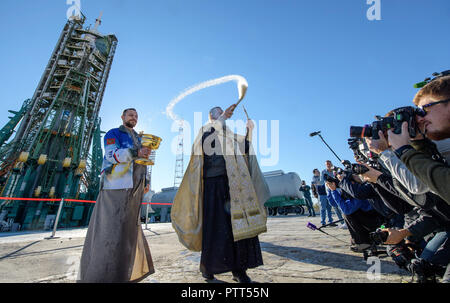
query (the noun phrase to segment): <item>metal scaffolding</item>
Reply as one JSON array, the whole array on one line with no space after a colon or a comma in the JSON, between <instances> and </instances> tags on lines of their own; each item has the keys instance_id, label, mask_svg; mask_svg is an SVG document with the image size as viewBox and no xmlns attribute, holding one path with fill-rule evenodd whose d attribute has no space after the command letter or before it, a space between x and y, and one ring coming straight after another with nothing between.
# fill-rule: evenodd
<instances>
[{"instance_id":1,"label":"metal scaffolding","mask_svg":"<svg viewBox=\"0 0 450 303\"><path fill-rule=\"evenodd\" d=\"M0 133L0 188L2 197L35 197L96 199L99 188L99 178L102 160L101 137L99 112L118 41L114 35L102 35L97 30L101 20L97 19L95 28L83 27L86 19L83 15L78 18L72 18L65 25L32 98L26 101L19 112L11 112L15 115ZM7 202L2 205L2 210L8 210L8 219L12 218L25 229L41 228L46 218L56 210L53 204L46 202L33 203L17 202ZM68 205L63 210L61 224L67 227L87 225L92 206ZM17 127L14 138L7 142Z\"/></svg>"}]
</instances>

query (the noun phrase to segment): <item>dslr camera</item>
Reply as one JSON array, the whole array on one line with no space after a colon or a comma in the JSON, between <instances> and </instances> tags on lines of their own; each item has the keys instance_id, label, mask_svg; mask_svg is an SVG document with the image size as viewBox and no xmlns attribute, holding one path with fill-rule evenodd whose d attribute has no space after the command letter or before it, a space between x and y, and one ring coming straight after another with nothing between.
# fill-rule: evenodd
<instances>
[{"instance_id":1,"label":"dslr camera","mask_svg":"<svg viewBox=\"0 0 450 303\"><path fill-rule=\"evenodd\" d=\"M331 176L327 174L324 174L324 180L331 183L335 183L338 188L340 182L338 178L337 180L337 175L345 174L347 171L347 169L345 169L345 170L339 167L335 167L333 168L334 174L334 176ZM342 161L342 163L347 162L349 161Z\"/></svg>"},{"instance_id":2,"label":"dslr camera","mask_svg":"<svg viewBox=\"0 0 450 303\"><path fill-rule=\"evenodd\" d=\"M392 128L395 134L400 134L402 130L402 123L407 121L408 125L408 130L410 137L415 137L417 134L417 130L416 115L423 116L423 112L416 108L410 106L398 108L392 111L392 116L386 117L381 117L377 116L378 120L373 122L371 125L359 126L350 126L350 137L355 138L362 138L366 137L371 138L376 140L380 139L378 132L380 131L384 132Z\"/></svg>"},{"instance_id":3,"label":"dslr camera","mask_svg":"<svg viewBox=\"0 0 450 303\"><path fill-rule=\"evenodd\" d=\"M338 185L340 181L338 179L327 174L324 174L324 179L326 182L335 183L338 187ZM338 174L341 173L342 169L338 169L337 172Z\"/></svg>"},{"instance_id":4,"label":"dslr camera","mask_svg":"<svg viewBox=\"0 0 450 303\"><path fill-rule=\"evenodd\" d=\"M388 246L387 253L393 260L396 264L400 268L408 270L408 267L411 262L416 256L411 250L409 245L406 244L404 240L395 245ZM387 240L389 233L380 229L375 230L377 231L369 233L370 238L375 245L379 245L383 244Z\"/></svg>"},{"instance_id":5,"label":"dslr camera","mask_svg":"<svg viewBox=\"0 0 450 303\"><path fill-rule=\"evenodd\" d=\"M357 175L364 174L370 170L365 166L357 163L351 163L350 161L346 160L345 160L341 162L343 164L345 168L345 172L350 173L348 174L353 174Z\"/></svg>"},{"instance_id":6,"label":"dslr camera","mask_svg":"<svg viewBox=\"0 0 450 303\"><path fill-rule=\"evenodd\" d=\"M349 148L353 151L354 157L356 161L361 162L367 163L372 155L365 142L362 138L349 138L348 141Z\"/></svg>"}]
</instances>

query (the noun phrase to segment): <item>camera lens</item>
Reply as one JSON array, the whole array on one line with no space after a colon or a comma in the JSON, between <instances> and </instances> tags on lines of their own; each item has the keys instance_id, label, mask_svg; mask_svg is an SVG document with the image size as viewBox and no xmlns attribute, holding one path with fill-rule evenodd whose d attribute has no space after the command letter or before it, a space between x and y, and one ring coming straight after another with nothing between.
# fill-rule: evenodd
<instances>
[{"instance_id":1,"label":"camera lens","mask_svg":"<svg viewBox=\"0 0 450 303\"><path fill-rule=\"evenodd\" d=\"M350 127L350 137L362 138L365 137L372 137L372 128L369 126L367 125L363 127L353 126Z\"/></svg>"},{"instance_id":2,"label":"camera lens","mask_svg":"<svg viewBox=\"0 0 450 303\"><path fill-rule=\"evenodd\" d=\"M353 173L358 175L363 174L364 174L370 170L366 167L362 165L358 164L352 164L352 171Z\"/></svg>"}]
</instances>

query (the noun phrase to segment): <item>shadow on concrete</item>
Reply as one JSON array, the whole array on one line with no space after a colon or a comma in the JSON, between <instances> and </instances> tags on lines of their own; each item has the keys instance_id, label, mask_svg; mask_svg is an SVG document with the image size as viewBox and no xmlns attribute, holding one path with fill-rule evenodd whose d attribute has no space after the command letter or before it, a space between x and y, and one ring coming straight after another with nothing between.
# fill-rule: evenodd
<instances>
[{"instance_id":1,"label":"shadow on concrete","mask_svg":"<svg viewBox=\"0 0 450 303\"><path fill-rule=\"evenodd\" d=\"M360 256L355 256L343 253L329 252L321 250L317 250L308 248L281 246L265 242L261 242L260 244L263 251L299 262L317 265L328 266L341 269L366 272L368 268L366 261L364 261L363 254Z\"/></svg>"},{"instance_id":2,"label":"shadow on concrete","mask_svg":"<svg viewBox=\"0 0 450 303\"><path fill-rule=\"evenodd\" d=\"M223 284L228 283L228 282L215 278L212 280L205 280L206 283L211 284Z\"/></svg>"},{"instance_id":3,"label":"shadow on concrete","mask_svg":"<svg viewBox=\"0 0 450 303\"><path fill-rule=\"evenodd\" d=\"M144 233L146 231L148 231L158 236L162 234L160 234L154 231L149 228L143 228Z\"/></svg>"},{"instance_id":4,"label":"shadow on concrete","mask_svg":"<svg viewBox=\"0 0 450 303\"><path fill-rule=\"evenodd\" d=\"M20 254L15 256L14 255L23 250L37 243L42 241L36 241L20 249L1 257L0 256L0 261L7 258L16 257L30 256L42 254L50 252L52 252L69 249L78 248L82 247L85 245L69 246L71 247L58 248L47 250L38 251Z\"/></svg>"},{"instance_id":5,"label":"shadow on concrete","mask_svg":"<svg viewBox=\"0 0 450 303\"><path fill-rule=\"evenodd\" d=\"M4 256L0 257L0 261L2 260L10 257L27 248L31 247L31 246L40 242L41 242L40 240L38 241L36 241L29 244L19 249Z\"/></svg>"},{"instance_id":6,"label":"shadow on concrete","mask_svg":"<svg viewBox=\"0 0 450 303\"><path fill-rule=\"evenodd\" d=\"M22 236L40 234L50 234L52 233L51 229L50 231L36 230L38 231L27 231L9 232L4 232L0 233L0 238L11 237L18 236Z\"/></svg>"}]
</instances>

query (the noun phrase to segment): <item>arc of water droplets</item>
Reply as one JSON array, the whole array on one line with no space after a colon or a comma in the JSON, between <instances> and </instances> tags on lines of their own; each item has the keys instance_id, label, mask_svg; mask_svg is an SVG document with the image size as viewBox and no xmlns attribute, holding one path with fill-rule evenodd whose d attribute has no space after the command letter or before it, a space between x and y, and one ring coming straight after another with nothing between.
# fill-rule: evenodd
<instances>
[{"instance_id":1,"label":"arc of water droplets","mask_svg":"<svg viewBox=\"0 0 450 303\"><path fill-rule=\"evenodd\" d=\"M166 113L172 120L177 121L182 121L177 115L172 112L176 104L189 95L200 90L213 86L221 84L228 82L233 81L237 82L237 85L239 93L239 99L241 99L245 93L245 90L249 86L245 78L239 75L230 75L219 78L210 80L200 83L188 88L172 100L171 100L166 109Z\"/></svg>"}]
</instances>

